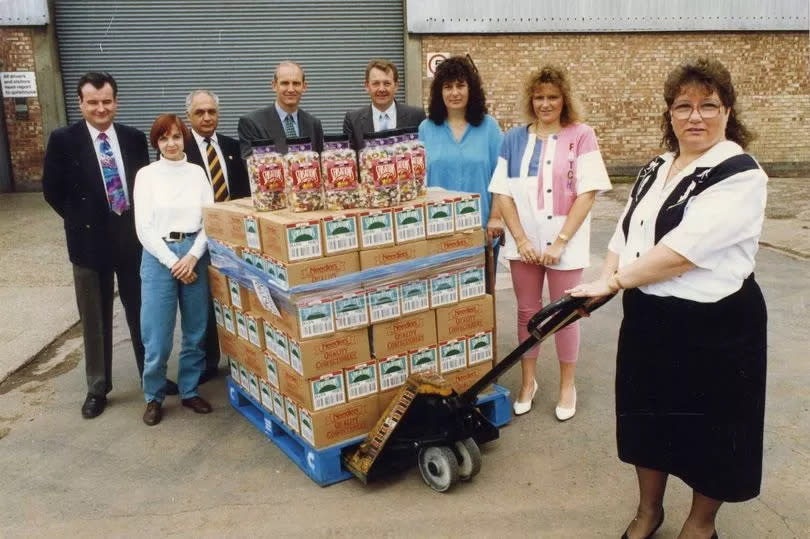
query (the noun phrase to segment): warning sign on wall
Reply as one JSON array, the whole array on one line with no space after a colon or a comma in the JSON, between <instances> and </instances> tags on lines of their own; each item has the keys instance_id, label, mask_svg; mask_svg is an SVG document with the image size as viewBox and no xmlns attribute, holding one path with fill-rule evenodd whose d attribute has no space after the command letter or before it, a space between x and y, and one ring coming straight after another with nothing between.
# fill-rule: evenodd
<instances>
[{"instance_id":1,"label":"warning sign on wall","mask_svg":"<svg viewBox=\"0 0 810 539\"><path fill-rule=\"evenodd\" d=\"M428 52L426 55L426 70L428 78L434 78L435 71L439 64L451 56L451 53L443 52Z\"/></svg>"},{"instance_id":2,"label":"warning sign on wall","mask_svg":"<svg viewBox=\"0 0 810 539\"><path fill-rule=\"evenodd\" d=\"M37 95L35 72L25 71L17 71L15 72L0 72L0 82L2 85L2 93L4 98L29 97L36 97Z\"/></svg>"}]
</instances>

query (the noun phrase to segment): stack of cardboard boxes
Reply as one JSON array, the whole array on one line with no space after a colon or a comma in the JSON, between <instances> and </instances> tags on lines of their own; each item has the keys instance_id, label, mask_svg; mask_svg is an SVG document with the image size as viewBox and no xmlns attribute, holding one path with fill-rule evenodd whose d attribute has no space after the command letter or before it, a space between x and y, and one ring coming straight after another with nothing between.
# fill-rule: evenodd
<instances>
[{"instance_id":1,"label":"stack of cardboard boxes","mask_svg":"<svg viewBox=\"0 0 810 539\"><path fill-rule=\"evenodd\" d=\"M210 240L242 263L257 269L274 290L270 301L257 289L211 266L209 274L222 352L229 359L232 378L266 408L317 449L368 433L409 374L431 369L443 374L459 392L467 388L493 365L494 298L485 291L484 254L474 250L484 245L479 195L432 191L425 197L389 209L299 213L254 211L249 198L216 204L204 209L205 228Z\"/></svg>"}]
</instances>

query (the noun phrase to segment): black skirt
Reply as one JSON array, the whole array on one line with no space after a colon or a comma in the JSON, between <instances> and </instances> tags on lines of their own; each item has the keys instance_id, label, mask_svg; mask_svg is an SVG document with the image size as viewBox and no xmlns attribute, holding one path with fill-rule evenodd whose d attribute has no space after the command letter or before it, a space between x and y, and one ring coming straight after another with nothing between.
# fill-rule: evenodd
<instances>
[{"instance_id":1,"label":"black skirt","mask_svg":"<svg viewBox=\"0 0 810 539\"><path fill-rule=\"evenodd\" d=\"M617 439L619 458L625 462L674 474L702 495L724 501L743 501L758 496L761 482L766 372L766 309L761 292L752 274L739 291L715 303L701 303L677 298L648 295L636 289L625 291L623 297L624 317L619 335L616 380Z\"/></svg>"}]
</instances>

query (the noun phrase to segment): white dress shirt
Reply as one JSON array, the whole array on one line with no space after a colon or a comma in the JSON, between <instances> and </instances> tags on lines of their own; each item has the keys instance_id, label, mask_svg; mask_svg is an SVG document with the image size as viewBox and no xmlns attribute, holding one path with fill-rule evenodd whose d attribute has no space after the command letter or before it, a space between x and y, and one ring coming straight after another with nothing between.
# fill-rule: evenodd
<instances>
[{"instance_id":1,"label":"white dress shirt","mask_svg":"<svg viewBox=\"0 0 810 539\"><path fill-rule=\"evenodd\" d=\"M210 172L207 154L208 148L205 138L192 129L192 135L198 147L204 163L206 163L204 169L209 181L211 181ZM228 190L230 193L230 186L227 168L223 153L219 145L216 132L210 138L213 147L219 159L219 161Z\"/></svg>"},{"instance_id":2,"label":"white dress shirt","mask_svg":"<svg viewBox=\"0 0 810 539\"><path fill-rule=\"evenodd\" d=\"M396 129L396 106L394 101L386 111L381 111L372 104L371 108L372 110L374 129L375 132L383 130L383 126L385 123L382 117L384 114L388 114L387 125L386 129Z\"/></svg>"},{"instance_id":3,"label":"white dress shirt","mask_svg":"<svg viewBox=\"0 0 810 539\"><path fill-rule=\"evenodd\" d=\"M198 233L189 252L198 259L204 254L207 247L207 237L202 225L202 206L214 202L213 191L205 173L199 165L189 163L184 155L183 161L175 161L163 158L151 163L138 171L134 190L136 231L138 238L145 249L169 269L180 259L168 247L164 239L171 232Z\"/></svg>"},{"instance_id":4,"label":"white dress shirt","mask_svg":"<svg viewBox=\"0 0 810 539\"><path fill-rule=\"evenodd\" d=\"M125 167L116 132L112 124L104 133L106 134L114 156L118 170L119 175L127 202L132 208L132 202L129 197L127 185ZM88 122L86 122L95 151L100 171L101 171L102 185L106 194L107 188L104 182L104 175L99 152L99 134L103 132L93 126Z\"/></svg>"},{"instance_id":5,"label":"white dress shirt","mask_svg":"<svg viewBox=\"0 0 810 539\"><path fill-rule=\"evenodd\" d=\"M715 302L739 290L743 282L753 271L764 217L767 176L761 168L738 173L715 184L687 201L681 222L661 238L662 243L694 264L695 268L671 279L639 287L644 293L665 297L671 296L699 302ZM723 141L685 167L664 186L665 181L675 157L671 152L661 156L665 161L658 169L652 184L632 214L626 239L622 226L630 204L629 199L609 244L609 250L619 255L619 268L626 266L654 247L656 220L664 202L683 177L692 173L698 167L712 167L731 157L744 153L739 145L730 141Z\"/></svg>"}]
</instances>

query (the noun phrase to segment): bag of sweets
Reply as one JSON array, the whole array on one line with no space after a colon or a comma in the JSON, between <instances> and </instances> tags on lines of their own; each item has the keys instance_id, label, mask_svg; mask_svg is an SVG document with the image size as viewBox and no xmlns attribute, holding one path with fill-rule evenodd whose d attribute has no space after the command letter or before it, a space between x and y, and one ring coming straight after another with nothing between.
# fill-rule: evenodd
<instances>
[{"instance_id":1,"label":"bag of sweets","mask_svg":"<svg viewBox=\"0 0 810 539\"><path fill-rule=\"evenodd\" d=\"M419 195L418 188L412 169L411 158L411 144L409 139L409 135L402 133L391 139L395 162L396 162L397 178L399 186L400 203L415 199Z\"/></svg>"},{"instance_id":2,"label":"bag of sweets","mask_svg":"<svg viewBox=\"0 0 810 539\"><path fill-rule=\"evenodd\" d=\"M423 196L427 194L426 177L426 158L424 145L418 137L418 128L409 128L404 130L407 143L410 153L411 168L414 180L419 196Z\"/></svg>"},{"instance_id":3,"label":"bag of sweets","mask_svg":"<svg viewBox=\"0 0 810 539\"><path fill-rule=\"evenodd\" d=\"M391 135L390 131L363 135L366 145L359 153L359 162L361 189L366 207L373 208L384 208L393 206L399 203L399 188L393 150L388 144L387 138Z\"/></svg>"},{"instance_id":4,"label":"bag of sweets","mask_svg":"<svg viewBox=\"0 0 810 539\"><path fill-rule=\"evenodd\" d=\"M288 153L284 155L285 175L287 189L288 207L292 212L305 212L323 209L323 191L320 172L320 163L319 154L312 149L312 144L308 138L303 138L288 139Z\"/></svg>"},{"instance_id":5,"label":"bag of sweets","mask_svg":"<svg viewBox=\"0 0 810 539\"><path fill-rule=\"evenodd\" d=\"M253 204L258 211L268 211L282 209L287 206L287 196L285 191L284 168L284 159L282 154L278 152L273 145L258 145L253 148L253 153L246 160Z\"/></svg>"},{"instance_id":6,"label":"bag of sweets","mask_svg":"<svg viewBox=\"0 0 810 539\"><path fill-rule=\"evenodd\" d=\"M325 136L324 150L321 154L321 177L324 185L325 203L325 210L338 210L358 208L363 206L359 183L356 153L350 146L348 137L344 135Z\"/></svg>"}]
</instances>

